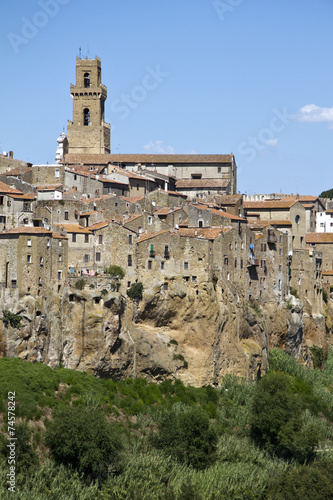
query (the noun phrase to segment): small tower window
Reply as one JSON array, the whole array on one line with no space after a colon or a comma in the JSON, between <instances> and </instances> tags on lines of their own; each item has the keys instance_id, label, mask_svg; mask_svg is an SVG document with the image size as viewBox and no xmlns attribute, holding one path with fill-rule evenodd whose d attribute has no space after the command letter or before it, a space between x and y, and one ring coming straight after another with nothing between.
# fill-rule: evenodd
<instances>
[{"instance_id":1,"label":"small tower window","mask_svg":"<svg viewBox=\"0 0 333 500\"><path fill-rule=\"evenodd\" d=\"M84 116L83 115L83 120L84 126L89 126L90 124L90 110L87 108L85 108L83 112Z\"/></svg>"},{"instance_id":2,"label":"small tower window","mask_svg":"<svg viewBox=\"0 0 333 500\"><path fill-rule=\"evenodd\" d=\"M89 73L85 73L84 76L84 86L85 88L89 88L90 86L90 75Z\"/></svg>"}]
</instances>

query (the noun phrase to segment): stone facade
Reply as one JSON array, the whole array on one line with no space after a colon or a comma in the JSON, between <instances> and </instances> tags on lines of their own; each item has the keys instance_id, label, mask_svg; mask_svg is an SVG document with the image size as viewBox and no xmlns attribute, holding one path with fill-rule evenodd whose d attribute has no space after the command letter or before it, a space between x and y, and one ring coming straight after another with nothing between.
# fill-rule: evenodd
<instances>
[{"instance_id":1,"label":"stone facade","mask_svg":"<svg viewBox=\"0 0 333 500\"><path fill-rule=\"evenodd\" d=\"M73 101L73 121L68 123L67 131L68 143L68 150L69 154L79 154L90 153L95 154L106 153L110 153L110 124L105 123L105 103L107 96L107 88L101 82L101 60L97 57L93 60L76 58L76 85L71 85L70 90Z\"/></svg>"}]
</instances>

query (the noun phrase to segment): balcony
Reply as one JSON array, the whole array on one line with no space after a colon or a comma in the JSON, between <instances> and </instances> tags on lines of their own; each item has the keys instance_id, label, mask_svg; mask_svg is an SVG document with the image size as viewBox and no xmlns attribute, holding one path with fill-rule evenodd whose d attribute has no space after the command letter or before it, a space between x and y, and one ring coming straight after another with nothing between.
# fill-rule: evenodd
<instances>
[{"instance_id":1,"label":"balcony","mask_svg":"<svg viewBox=\"0 0 333 500\"><path fill-rule=\"evenodd\" d=\"M258 267L259 265L259 259L255 259L255 258L250 256L247 261L247 267Z\"/></svg>"},{"instance_id":2,"label":"balcony","mask_svg":"<svg viewBox=\"0 0 333 500\"><path fill-rule=\"evenodd\" d=\"M170 252L167 250L165 250L164 253L164 257L165 259L169 259L170 257Z\"/></svg>"},{"instance_id":3,"label":"balcony","mask_svg":"<svg viewBox=\"0 0 333 500\"><path fill-rule=\"evenodd\" d=\"M150 250L149 255L151 257L155 257L155 251L154 250Z\"/></svg>"}]
</instances>

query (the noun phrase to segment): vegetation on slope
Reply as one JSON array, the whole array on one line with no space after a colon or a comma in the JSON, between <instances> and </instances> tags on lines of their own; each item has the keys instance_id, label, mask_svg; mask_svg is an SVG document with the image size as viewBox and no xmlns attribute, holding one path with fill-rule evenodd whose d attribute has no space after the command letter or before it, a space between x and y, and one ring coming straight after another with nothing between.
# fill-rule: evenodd
<instances>
[{"instance_id":1,"label":"vegetation on slope","mask_svg":"<svg viewBox=\"0 0 333 500\"><path fill-rule=\"evenodd\" d=\"M255 384L234 377L226 376L220 388L187 388L179 381L166 381L157 386L142 379L120 381L104 380L60 367L53 370L45 365L25 363L18 359L0 359L0 426L0 498L11 498L6 484L8 471L7 414L8 392L15 392L16 436L16 496L20 499L149 499L289 499L317 499L333 497L333 485L327 479L329 471L333 472L333 454L331 450L333 438L333 355L329 354L322 369L308 370L281 351L272 351L270 357L270 372Z\"/></svg>"}]
</instances>

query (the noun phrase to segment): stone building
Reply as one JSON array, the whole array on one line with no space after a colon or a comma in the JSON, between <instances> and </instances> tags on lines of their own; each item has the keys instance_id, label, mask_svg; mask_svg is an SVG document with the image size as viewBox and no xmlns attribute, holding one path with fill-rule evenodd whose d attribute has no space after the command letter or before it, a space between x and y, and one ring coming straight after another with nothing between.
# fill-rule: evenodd
<instances>
[{"instance_id":1,"label":"stone building","mask_svg":"<svg viewBox=\"0 0 333 500\"><path fill-rule=\"evenodd\" d=\"M76 57L76 85L71 84L70 89L71 96L73 100L73 121L68 121L67 129L68 149L68 154L83 154L87 153L96 154L106 154L110 153L110 124L105 122L105 102L107 98L107 87L101 83L101 60L97 57L93 60L87 58L83 59Z\"/></svg>"},{"instance_id":2,"label":"stone building","mask_svg":"<svg viewBox=\"0 0 333 500\"><path fill-rule=\"evenodd\" d=\"M65 235L68 239L68 269L72 275L75 274L89 273L94 272L94 259L93 236L92 232L87 228L82 227L78 224L64 223L59 224L55 224L59 233Z\"/></svg>"},{"instance_id":3,"label":"stone building","mask_svg":"<svg viewBox=\"0 0 333 500\"><path fill-rule=\"evenodd\" d=\"M312 314L317 314L321 313L322 307L322 253L316 249L297 249L293 251L290 265L290 287L296 291L298 297L305 303L305 312Z\"/></svg>"},{"instance_id":4,"label":"stone building","mask_svg":"<svg viewBox=\"0 0 333 500\"><path fill-rule=\"evenodd\" d=\"M8 229L23 225L33 225L33 220L34 214L33 210L36 194L23 193L16 189L11 187L4 183L0 182L0 229Z\"/></svg>"},{"instance_id":5,"label":"stone building","mask_svg":"<svg viewBox=\"0 0 333 500\"><path fill-rule=\"evenodd\" d=\"M19 296L30 294L36 296L45 296L49 290L60 292L64 284L67 277L67 239L60 235L39 227L19 227L0 232L0 242L2 249L0 260L0 279L3 289L13 289L18 291Z\"/></svg>"}]
</instances>

